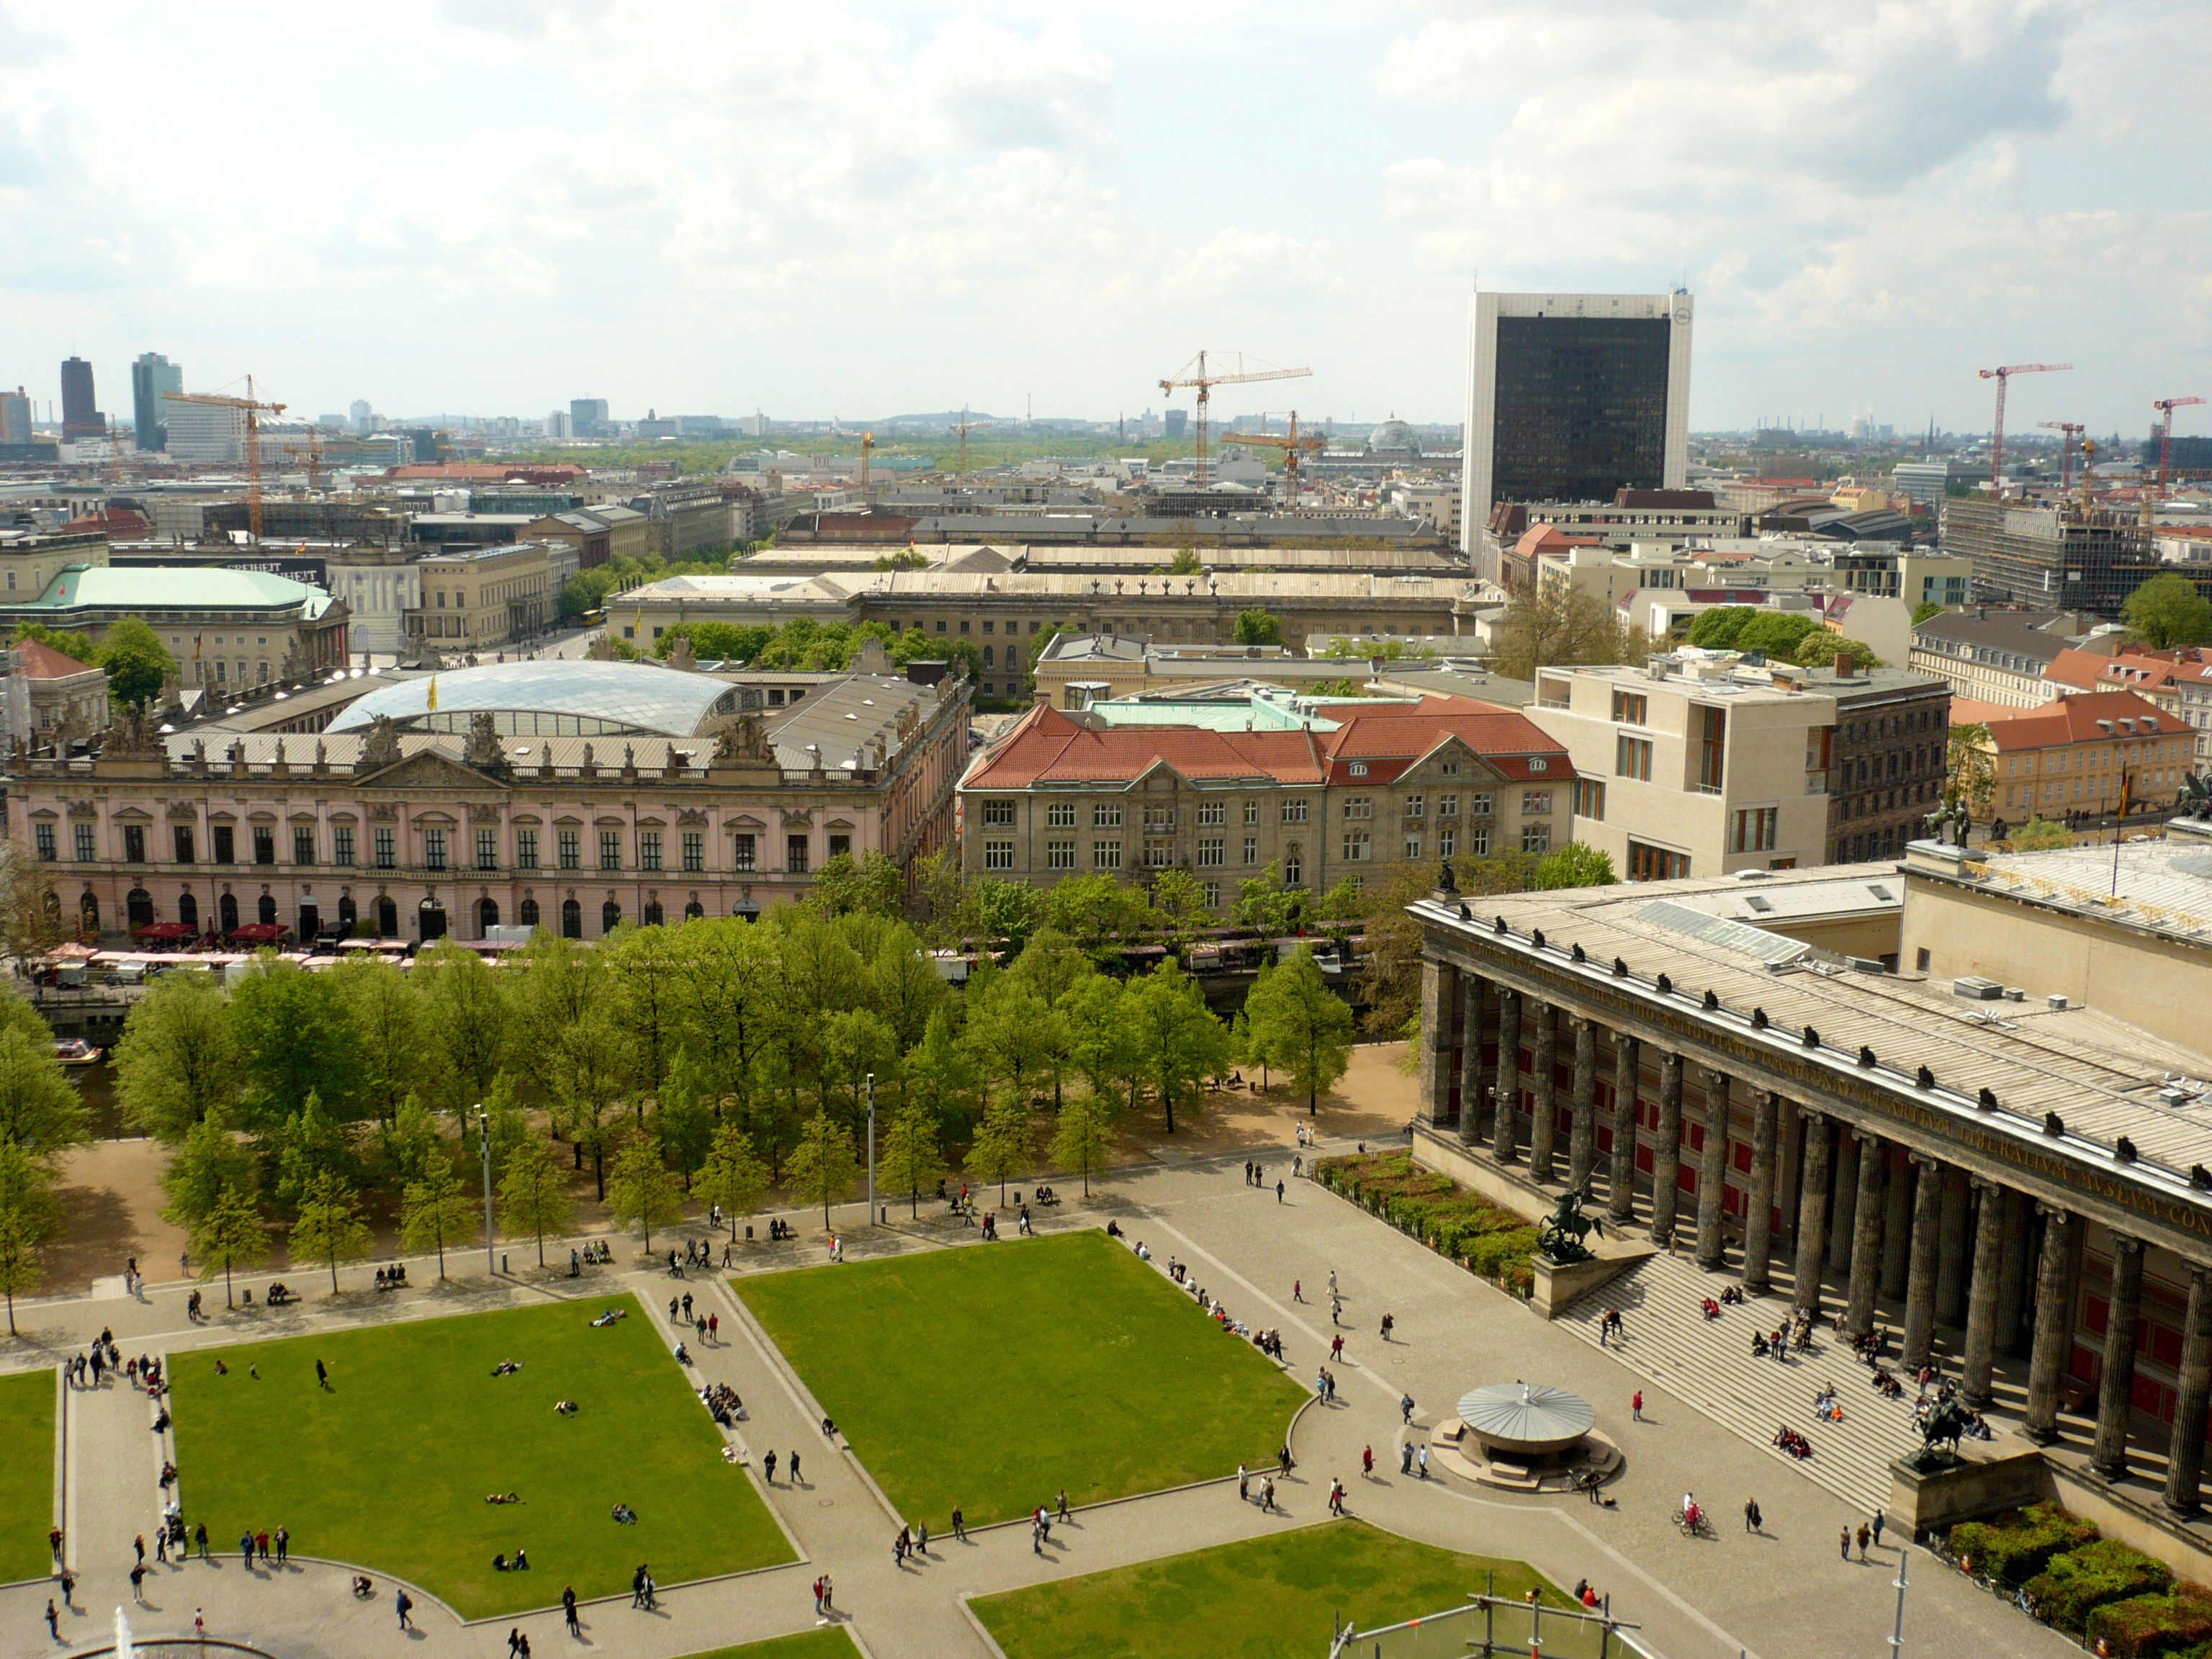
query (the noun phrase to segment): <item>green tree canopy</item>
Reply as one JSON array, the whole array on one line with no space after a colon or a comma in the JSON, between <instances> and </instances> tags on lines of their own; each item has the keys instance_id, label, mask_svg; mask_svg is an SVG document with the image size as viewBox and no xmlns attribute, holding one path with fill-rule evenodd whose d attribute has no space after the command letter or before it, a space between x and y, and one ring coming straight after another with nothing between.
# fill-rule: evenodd
<instances>
[{"instance_id":1,"label":"green tree canopy","mask_svg":"<svg viewBox=\"0 0 2212 1659\"><path fill-rule=\"evenodd\" d=\"M138 617L125 617L109 626L100 644L97 663L107 674L111 699L118 705L138 708L158 697L165 680L177 672L177 664L149 624Z\"/></svg>"},{"instance_id":2,"label":"green tree canopy","mask_svg":"<svg viewBox=\"0 0 2212 1659\"><path fill-rule=\"evenodd\" d=\"M29 1004L10 995L0 1002L0 1139L18 1145L36 1158L49 1159L66 1147L85 1140L89 1135L89 1117L82 1099L57 1060L52 1033Z\"/></svg>"},{"instance_id":3,"label":"green tree canopy","mask_svg":"<svg viewBox=\"0 0 2212 1659\"><path fill-rule=\"evenodd\" d=\"M43 1247L59 1230L59 1207L51 1191L54 1176L46 1164L15 1142L0 1141L0 1291L7 1301L9 1335L17 1335L15 1316L15 1296L36 1289L43 1278Z\"/></svg>"},{"instance_id":4,"label":"green tree canopy","mask_svg":"<svg viewBox=\"0 0 2212 1659\"><path fill-rule=\"evenodd\" d=\"M741 1220L756 1213L769 1182L767 1167L754 1150L751 1136L735 1121L726 1121L718 1127L694 1189L727 1216L733 1242Z\"/></svg>"},{"instance_id":5,"label":"green tree canopy","mask_svg":"<svg viewBox=\"0 0 2212 1659\"><path fill-rule=\"evenodd\" d=\"M1176 1101L1194 1097L1205 1079L1219 1074L1231 1060L1228 1029L1207 1007L1198 984L1171 963L1133 982L1124 1003L1146 1073L1156 1090L1168 1133L1175 1133Z\"/></svg>"},{"instance_id":6,"label":"green tree canopy","mask_svg":"<svg viewBox=\"0 0 2212 1659\"><path fill-rule=\"evenodd\" d=\"M786 1164L786 1177L793 1196L811 1206L820 1205L826 1232L830 1227L830 1206L850 1194L858 1176L859 1168L850 1129L818 1110L804 1126Z\"/></svg>"},{"instance_id":7,"label":"green tree canopy","mask_svg":"<svg viewBox=\"0 0 2212 1659\"><path fill-rule=\"evenodd\" d=\"M2123 618L2134 635L2157 650L2212 641L2212 599L2207 599L2192 580L2179 573L2169 572L2153 577L2135 589L2121 607Z\"/></svg>"},{"instance_id":8,"label":"green tree canopy","mask_svg":"<svg viewBox=\"0 0 2212 1659\"><path fill-rule=\"evenodd\" d=\"M1095 1094L1067 1102L1060 1111L1048 1153L1057 1169L1079 1170L1086 1199L1090 1194L1089 1180L1092 1170L1103 1166L1111 1146L1113 1115L1106 1099Z\"/></svg>"},{"instance_id":9,"label":"green tree canopy","mask_svg":"<svg viewBox=\"0 0 2212 1659\"><path fill-rule=\"evenodd\" d=\"M341 1261L358 1261L368 1255L374 1237L361 1214L358 1197L353 1188L338 1174L325 1170L311 1176L301 1197L289 1243L289 1255L295 1266L325 1265L330 1273L333 1295L337 1291L337 1267Z\"/></svg>"},{"instance_id":10,"label":"green tree canopy","mask_svg":"<svg viewBox=\"0 0 2212 1659\"><path fill-rule=\"evenodd\" d=\"M1583 842L1570 842L1542 856L1535 864L1531 885L1540 890L1613 884L1618 879L1608 854Z\"/></svg>"},{"instance_id":11,"label":"green tree canopy","mask_svg":"<svg viewBox=\"0 0 2212 1659\"><path fill-rule=\"evenodd\" d=\"M222 1188L211 1205L191 1222L187 1240L191 1253L199 1264L199 1277L204 1282L220 1271L225 1281L227 1307L234 1305L233 1276L235 1270L253 1268L267 1260L269 1229L258 1207L249 1187L234 1185Z\"/></svg>"},{"instance_id":12,"label":"green tree canopy","mask_svg":"<svg viewBox=\"0 0 2212 1659\"><path fill-rule=\"evenodd\" d=\"M645 1251L651 1254L653 1229L672 1224L682 1216L682 1198L675 1176L667 1166L662 1146L651 1137L636 1136L625 1142L617 1154L608 1180L607 1205L611 1217L620 1225L635 1224L641 1230Z\"/></svg>"},{"instance_id":13,"label":"green tree canopy","mask_svg":"<svg viewBox=\"0 0 2212 1659\"><path fill-rule=\"evenodd\" d=\"M1251 608L1240 611L1235 624L1235 640L1237 644L1251 646L1279 646L1282 642L1282 629L1279 618L1264 609Z\"/></svg>"},{"instance_id":14,"label":"green tree canopy","mask_svg":"<svg viewBox=\"0 0 2212 1659\"><path fill-rule=\"evenodd\" d=\"M236 1103L244 1076L244 1060L232 1030L229 1005L218 976L202 973L174 973L160 975L130 1010L114 1057L125 1115L135 1128L173 1146L212 1110Z\"/></svg>"},{"instance_id":15,"label":"green tree canopy","mask_svg":"<svg viewBox=\"0 0 2212 1659\"><path fill-rule=\"evenodd\" d=\"M451 1162L441 1152L433 1155L421 1177L404 1188L400 1234L406 1249L435 1250L441 1279L446 1279L445 1250L447 1244L472 1241L477 1232L477 1211Z\"/></svg>"},{"instance_id":16,"label":"green tree canopy","mask_svg":"<svg viewBox=\"0 0 2212 1659\"><path fill-rule=\"evenodd\" d=\"M1308 1096L1310 1115L1317 1115L1318 1092L1334 1085L1348 1067L1356 1022L1350 1006L1330 989L1308 948L1303 945L1253 987L1246 1009L1250 1048L1274 1067L1286 1071Z\"/></svg>"},{"instance_id":17,"label":"green tree canopy","mask_svg":"<svg viewBox=\"0 0 2212 1659\"><path fill-rule=\"evenodd\" d=\"M894 1191L902 1185L909 1189L910 1217L918 1216L919 1193L923 1185L934 1186L945 1171L937 1115L926 1106L916 1102L896 1114L891 1120L882 1147L881 1175L887 1189Z\"/></svg>"},{"instance_id":18,"label":"green tree canopy","mask_svg":"<svg viewBox=\"0 0 2212 1659\"><path fill-rule=\"evenodd\" d=\"M258 1183L253 1148L236 1133L222 1108L216 1108L188 1130L161 1178L170 1201L161 1212L164 1218L189 1231L216 1209L227 1194L235 1191L251 1194Z\"/></svg>"},{"instance_id":19,"label":"green tree canopy","mask_svg":"<svg viewBox=\"0 0 2212 1659\"><path fill-rule=\"evenodd\" d=\"M300 1112L311 1092L320 1097L324 1109L337 1121L348 1121L362 1091L364 1075L358 1031L350 1018L343 988L324 974L311 974L267 952L229 993L230 1019L247 1084L246 1106L248 1127L270 1126Z\"/></svg>"},{"instance_id":20,"label":"green tree canopy","mask_svg":"<svg viewBox=\"0 0 2212 1659\"><path fill-rule=\"evenodd\" d=\"M832 917L858 912L892 918L902 917L905 906L904 875L896 862L882 853L871 850L856 860L851 854L838 854L827 860L816 874L811 900Z\"/></svg>"},{"instance_id":21,"label":"green tree canopy","mask_svg":"<svg viewBox=\"0 0 2212 1659\"><path fill-rule=\"evenodd\" d=\"M2013 830L2008 841L2014 851L2051 850L2074 845L2074 835L2063 822L2034 817Z\"/></svg>"},{"instance_id":22,"label":"green tree canopy","mask_svg":"<svg viewBox=\"0 0 2212 1659\"><path fill-rule=\"evenodd\" d=\"M1640 661L1648 652L1648 637L1629 628L1623 617L1594 592L1564 580L1531 581L1515 592L1497 630L1492 664L1499 674L1516 679L1531 679L1539 667L1581 664L1605 664Z\"/></svg>"},{"instance_id":23,"label":"green tree canopy","mask_svg":"<svg viewBox=\"0 0 2212 1659\"><path fill-rule=\"evenodd\" d=\"M544 1266L544 1238L548 1233L562 1233L573 1224L574 1207L564 1172L550 1143L534 1134L520 1141L508 1153L499 1186L499 1214L509 1233L535 1237L540 1267Z\"/></svg>"},{"instance_id":24,"label":"green tree canopy","mask_svg":"<svg viewBox=\"0 0 2212 1659\"><path fill-rule=\"evenodd\" d=\"M1000 1205L1004 1207L1006 1182L1027 1172L1032 1155L1031 1120L1026 1103L1009 1098L988 1107L963 1164L963 1171L971 1181L982 1185L996 1184L1000 1189Z\"/></svg>"}]
</instances>

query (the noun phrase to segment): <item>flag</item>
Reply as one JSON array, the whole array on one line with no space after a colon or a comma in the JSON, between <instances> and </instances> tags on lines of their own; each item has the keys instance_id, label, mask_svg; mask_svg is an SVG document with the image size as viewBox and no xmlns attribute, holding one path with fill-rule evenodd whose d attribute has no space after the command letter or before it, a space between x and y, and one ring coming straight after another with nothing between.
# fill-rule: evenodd
<instances>
[{"instance_id":1,"label":"flag","mask_svg":"<svg viewBox=\"0 0 2212 1659\"><path fill-rule=\"evenodd\" d=\"M427 694L427 710L434 713L438 706L438 700L436 678L434 673L429 681Z\"/></svg>"}]
</instances>

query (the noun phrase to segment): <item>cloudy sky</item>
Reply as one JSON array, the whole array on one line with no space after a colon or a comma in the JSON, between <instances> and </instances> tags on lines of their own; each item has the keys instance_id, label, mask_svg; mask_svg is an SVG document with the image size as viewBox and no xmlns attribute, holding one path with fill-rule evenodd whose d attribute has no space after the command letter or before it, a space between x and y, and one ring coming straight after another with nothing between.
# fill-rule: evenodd
<instances>
[{"instance_id":1,"label":"cloudy sky","mask_svg":"<svg viewBox=\"0 0 2212 1659\"><path fill-rule=\"evenodd\" d=\"M2064 417L2142 431L2153 397L2212 392L2212 7L2194 0L1439 0L1430 5L1185 3L984 9L659 0L384 0L372 7L0 3L0 382L54 398L63 355L93 358L105 408L128 412L128 359L160 349L202 390L253 370L265 392L313 413L366 396L381 410L534 414L598 394L616 411L858 417L951 406L1109 416L1160 402L1155 382L1204 346L1314 368L1311 381L1221 393L1219 409L1458 419L1471 287L1658 290L1686 282L1699 297L1692 425L1710 429L1779 416L1987 427L1980 365L2072 361L2074 373L2018 383L2014 422Z\"/></svg>"}]
</instances>

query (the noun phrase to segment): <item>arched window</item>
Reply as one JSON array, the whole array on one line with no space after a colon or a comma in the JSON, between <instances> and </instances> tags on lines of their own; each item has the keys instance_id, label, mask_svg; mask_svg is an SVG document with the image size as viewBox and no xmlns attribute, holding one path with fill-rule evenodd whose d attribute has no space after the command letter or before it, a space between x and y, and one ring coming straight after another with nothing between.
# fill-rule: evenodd
<instances>
[{"instance_id":1,"label":"arched window","mask_svg":"<svg viewBox=\"0 0 2212 1659\"><path fill-rule=\"evenodd\" d=\"M685 906L684 915L686 921L702 917L705 914L704 908L698 899L694 896Z\"/></svg>"},{"instance_id":2,"label":"arched window","mask_svg":"<svg viewBox=\"0 0 2212 1659\"><path fill-rule=\"evenodd\" d=\"M562 933L563 937L579 940L583 937L580 904L577 900L571 898L564 901L562 906Z\"/></svg>"},{"instance_id":3,"label":"arched window","mask_svg":"<svg viewBox=\"0 0 2212 1659\"><path fill-rule=\"evenodd\" d=\"M500 925L500 909L496 902L488 896L479 899L477 908L478 933L480 938L487 936L490 929Z\"/></svg>"},{"instance_id":4,"label":"arched window","mask_svg":"<svg viewBox=\"0 0 2212 1659\"><path fill-rule=\"evenodd\" d=\"M397 938L398 934L398 919L396 902L388 896L379 896L374 902L374 908L377 933L380 938Z\"/></svg>"},{"instance_id":5,"label":"arched window","mask_svg":"<svg viewBox=\"0 0 2212 1659\"><path fill-rule=\"evenodd\" d=\"M150 894L142 887L135 887L126 895L126 908L128 925L134 933L140 928L152 926L155 921L154 905Z\"/></svg>"},{"instance_id":6,"label":"arched window","mask_svg":"<svg viewBox=\"0 0 2212 1659\"><path fill-rule=\"evenodd\" d=\"M264 893L259 896L257 907L257 917L259 923L265 925L275 924L277 921L277 906L273 896Z\"/></svg>"},{"instance_id":7,"label":"arched window","mask_svg":"<svg viewBox=\"0 0 2212 1659\"><path fill-rule=\"evenodd\" d=\"M297 936L301 941L313 940L321 932L319 906L311 902L303 902L299 908Z\"/></svg>"},{"instance_id":8,"label":"arched window","mask_svg":"<svg viewBox=\"0 0 2212 1659\"><path fill-rule=\"evenodd\" d=\"M520 925L533 928L539 925L540 916L539 907L534 897L525 897L519 904L519 919Z\"/></svg>"},{"instance_id":9,"label":"arched window","mask_svg":"<svg viewBox=\"0 0 2212 1659\"><path fill-rule=\"evenodd\" d=\"M622 910L618 902L610 897L602 907L602 934L612 933L622 922Z\"/></svg>"},{"instance_id":10,"label":"arched window","mask_svg":"<svg viewBox=\"0 0 2212 1659\"><path fill-rule=\"evenodd\" d=\"M98 933L100 927L100 915L99 903L95 896L88 890L81 896L80 905L82 929L88 933Z\"/></svg>"},{"instance_id":11,"label":"arched window","mask_svg":"<svg viewBox=\"0 0 2212 1659\"><path fill-rule=\"evenodd\" d=\"M199 915L197 898L191 892L186 891L180 894L178 902L178 919L182 924L197 929L199 923Z\"/></svg>"},{"instance_id":12,"label":"arched window","mask_svg":"<svg viewBox=\"0 0 2212 1659\"><path fill-rule=\"evenodd\" d=\"M663 908L657 897L648 899L642 908L641 915L642 926L659 926L663 924L665 919Z\"/></svg>"},{"instance_id":13,"label":"arched window","mask_svg":"<svg viewBox=\"0 0 2212 1659\"><path fill-rule=\"evenodd\" d=\"M234 932L239 927L239 910L235 896L227 891L220 896L218 907L219 931L225 935Z\"/></svg>"},{"instance_id":14,"label":"arched window","mask_svg":"<svg viewBox=\"0 0 2212 1659\"><path fill-rule=\"evenodd\" d=\"M426 898L418 906L419 939L425 944L445 936L447 932L447 917L442 904L433 896Z\"/></svg>"},{"instance_id":15,"label":"arched window","mask_svg":"<svg viewBox=\"0 0 2212 1659\"><path fill-rule=\"evenodd\" d=\"M343 934L350 936L358 921L358 908L356 902L349 895L341 896L337 909L338 926Z\"/></svg>"}]
</instances>

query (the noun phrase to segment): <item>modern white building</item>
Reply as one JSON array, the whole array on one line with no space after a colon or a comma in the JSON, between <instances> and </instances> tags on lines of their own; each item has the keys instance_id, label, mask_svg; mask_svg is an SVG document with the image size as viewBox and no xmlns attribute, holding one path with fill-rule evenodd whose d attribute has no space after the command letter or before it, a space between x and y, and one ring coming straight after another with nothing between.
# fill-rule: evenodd
<instances>
[{"instance_id":1,"label":"modern white building","mask_svg":"<svg viewBox=\"0 0 2212 1659\"><path fill-rule=\"evenodd\" d=\"M245 459L246 412L235 408L174 402L165 398L161 403L167 453L173 460L212 465L241 465Z\"/></svg>"},{"instance_id":2,"label":"modern white building","mask_svg":"<svg viewBox=\"0 0 2212 1659\"><path fill-rule=\"evenodd\" d=\"M1680 489L1686 480L1688 397L1693 297L1681 291L1661 295L1476 294L1472 300L1461 522L1462 550L1469 552L1495 501L1610 501L1618 489Z\"/></svg>"}]
</instances>

